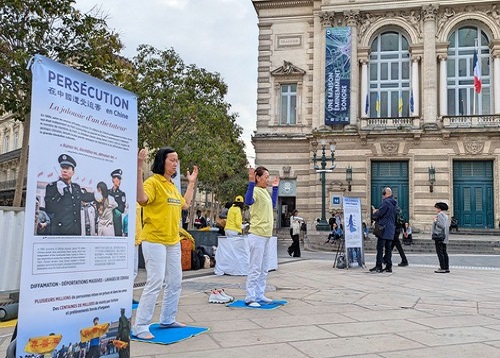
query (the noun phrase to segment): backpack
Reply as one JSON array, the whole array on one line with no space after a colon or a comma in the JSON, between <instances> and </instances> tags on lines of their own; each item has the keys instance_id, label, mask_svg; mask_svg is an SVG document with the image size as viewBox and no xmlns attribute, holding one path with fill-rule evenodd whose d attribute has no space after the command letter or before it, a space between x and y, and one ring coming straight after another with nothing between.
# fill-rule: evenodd
<instances>
[{"instance_id":1,"label":"backpack","mask_svg":"<svg viewBox=\"0 0 500 358\"><path fill-rule=\"evenodd\" d=\"M205 255L203 250L199 247L193 252L192 251L192 256L191 269L194 270L199 270L199 269L204 267L205 259Z\"/></svg>"},{"instance_id":2,"label":"backpack","mask_svg":"<svg viewBox=\"0 0 500 358\"><path fill-rule=\"evenodd\" d=\"M397 210L398 210L397 212L395 226L396 224L396 228L404 228L405 226L405 219L402 215L402 211L399 207Z\"/></svg>"}]
</instances>

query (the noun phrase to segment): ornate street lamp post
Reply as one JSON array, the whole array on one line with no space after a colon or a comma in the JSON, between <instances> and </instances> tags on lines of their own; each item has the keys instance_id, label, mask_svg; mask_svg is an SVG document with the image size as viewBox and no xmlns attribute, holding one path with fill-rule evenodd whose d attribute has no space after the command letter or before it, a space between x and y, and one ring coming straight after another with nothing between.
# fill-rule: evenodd
<instances>
[{"instance_id":1,"label":"ornate street lamp post","mask_svg":"<svg viewBox=\"0 0 500 358\"><path fill-rule=\"evenodd\" d=\"M325 173L331 173L335 167L334 160L335 162L334 153L336 148L335 144L330 144L331 156L331 160L332 166L329 168L327 168L327 159L325 151L328 144L328 141L325 139L321 139L320 142L322 153L320 160L320 166L318 166L318 160L316 150L313 154L313 158L314 168L316 173L320 173L320 178L322 189L322 214L320 222L316 226L317 231L330 231L331 227L326 220L326 190L325 186L326 184Z\"/></svg>"}]
</instances>

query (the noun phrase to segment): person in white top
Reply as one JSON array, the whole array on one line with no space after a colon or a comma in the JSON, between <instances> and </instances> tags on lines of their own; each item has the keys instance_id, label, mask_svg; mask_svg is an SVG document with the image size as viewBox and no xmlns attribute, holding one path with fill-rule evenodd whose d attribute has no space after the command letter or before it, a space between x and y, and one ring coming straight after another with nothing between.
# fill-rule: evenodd
<instances>
[{"instance_id":1,"label":"person in white top","mask_svg":"<svg viewBox=\"0 0 500 358\"><path fill-rule=\"evenodd\" d=\"M288 248L288 252L290 256L297 257L301 257L299 238L301 222L304 222L304 219L298 216L298 210L296 209L292 211L292 215L290 218L290 233L292 240L292 244Z\"/></svg>"}]
</instances>

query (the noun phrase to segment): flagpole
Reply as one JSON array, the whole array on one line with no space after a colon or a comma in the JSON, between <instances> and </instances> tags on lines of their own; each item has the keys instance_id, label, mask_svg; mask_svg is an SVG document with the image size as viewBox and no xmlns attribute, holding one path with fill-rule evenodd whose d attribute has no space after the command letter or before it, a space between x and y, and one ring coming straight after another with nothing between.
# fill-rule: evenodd
<instances>
[{"instance_id":1,"label":"flagpole","mask_svg":"<svg viewBox=\"0 0 500 358\"><path fill-rule=\"evenodd\" d=\"M473 75L475 79L475 70L476 64L474 60L475 58L476 60L477 52L477 39L476 37L474 44L474 48L473 65ZM473 92L474 97L473 100L473 115L476 115L476 95L475 82L474 80L473 89L474 87Z\"/></svg>"}]
</instances>

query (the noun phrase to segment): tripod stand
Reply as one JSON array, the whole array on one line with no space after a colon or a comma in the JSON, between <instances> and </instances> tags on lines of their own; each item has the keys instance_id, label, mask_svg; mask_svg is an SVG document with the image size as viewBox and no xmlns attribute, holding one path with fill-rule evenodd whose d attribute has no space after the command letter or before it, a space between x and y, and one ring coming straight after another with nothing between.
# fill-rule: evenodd
<instances>
[{"instance_id":1,"label":"tripod stand","mask_svg":"<svg viewBox=\"0 0 500 358\"><path fill-rule=\"evenodd\" d=\"M345 268L348 266L347 265L344 252L345 245L345 241L343 235L342 237L338 239L337 248L335 257L333 265L333 268Z\"/></svg>"}]
</instances>

